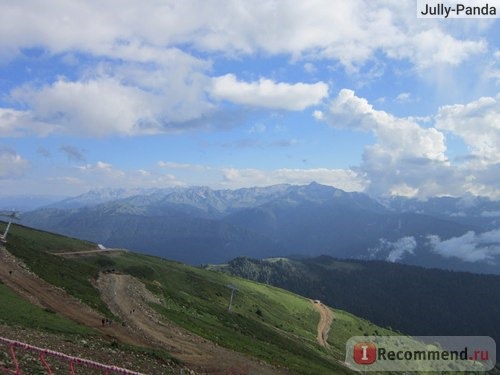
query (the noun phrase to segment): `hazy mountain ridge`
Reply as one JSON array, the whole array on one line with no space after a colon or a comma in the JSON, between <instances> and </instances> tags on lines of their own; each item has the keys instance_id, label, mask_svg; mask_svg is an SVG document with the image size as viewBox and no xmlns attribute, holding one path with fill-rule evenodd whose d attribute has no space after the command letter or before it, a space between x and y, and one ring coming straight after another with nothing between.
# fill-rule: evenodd
<instances>
[{"instance_id":1,"label":"hazy mountain ridge","mask_svg":"<svg viewBox=\"0 0 500 375\"><path fill-rule=\"evenodd\" d=\"M389 260L419 265L480 272L500 273L496 260L500 253L500 235L498 239L498 255L496 243L485 244L481 234L486 233L488 238L497 238L495 212L500 211L500 202L483 199L434 198L424 201L401 198L395 198L378 201L362 193L352 193L315 183L303 186L291 185L280 185L232 190L215 190L205 187L156 189L141 191L137 195L129 191L105 192L101 195L95 192L74 198L74 202L98 201L122 194L129 196L75 208L48 207L23 214L23 223L39 228L115 246L130 248L163 256L194 264L224 262L238 256L264 257L297 254L308 256L329 255L346 258ZM454 243L459 243L462 250L455 255L450 249Z\"/></svg>"}]
</instances>

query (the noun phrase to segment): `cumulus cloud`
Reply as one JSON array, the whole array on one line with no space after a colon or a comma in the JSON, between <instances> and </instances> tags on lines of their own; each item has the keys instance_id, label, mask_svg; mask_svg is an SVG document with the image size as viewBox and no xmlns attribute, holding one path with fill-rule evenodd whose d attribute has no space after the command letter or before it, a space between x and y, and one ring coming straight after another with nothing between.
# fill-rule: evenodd
<instances>
[{"instance_id":1,"label":"cumulus cloud","mask_svg":"<svg viewBox=\"0 0 500 375\"><path fill-rule=\"evenodd\" d=\"M325 110L314 117L318 120L323 120L335 128L345 128L369 132L375 135L376 143L364 147L363 161L359 168L369 182L366 191L376 196L388 194L412 197L424 197L440 195L452 195L459 196L468 193L498 199L500 195L498 188L500 181L499 123L500 113L497 98L483 98L464 105L454 105L440 108L436 116L423 118L409 117L398 117L384 111L375 109L365 98L359 97L352 90L342 89ZM446 154L447 149L445 132L461 136L470 147L471 155L461 161L450 161Z\"/></svg>"},{"instance_id":2,"label":"cumulus cloud","mask_svg":"<svg viewBox=\"0 0 500 375\"><path fill-rule=\"evenodd\" d=\"M500 94L495 97L482 97L470 103L444 106L440 108L436 117L435 128L453 133L461 137L470 148L473 155L478 157L483 161L487 163L500 163Z\"/></svg>"},{"instance_id":3,"label":"cumulus cloud","mask_svg":"<svg viewBox=\"0 0 500 375\"><path fill-rule=\"evenodd\" d=\"M110 53L110 60L106 63L88 64L88 68L78 78L70 80L62 75L54 81L45 85L25 84L12 90L9 96L11 100L21 104L28 109L23 111L0 107L0 135L15 136L30 134L45 135L52 133L65 133L74 135L105 136L117 134L126 135L150 134L179 131L189 127L192 122L211 115L215 108L205 94L210 81L205 72L210 67L210 63L192 56L176 48L157 49L134 43L128 43L114 47Z\"/></svg>"},{"instance_id":4,"label":"cumulus cloud","mask_svg":"<svg viewBox=\"0 0 500 375\"><path fill-rule=\"evenodd\" d=\"M297 110L303 110L309 106L317 104L328 95L328 85L323 82L318 82L313 84L299 83L292 84L280 82L278 83L268 79L262 78L258 81L252 82L239 81L232 73L212 79L213 85L211 91L213 97L218 99L227 100L236 103L247 105L274 109Z\"/></svg>"},{"instance_id":5,"label":"cumulus cloud","mask_svg":"<svg viewBox=\"0 0 500 375\"><path fill-rule=\"evenodd\" d=\"M137 88L123 85L115 79L109 78L104 78L80 82L70 82L62 79L39 89L31 87L24 87L16 89L12 94L14 98L28 105L32 108L30 116L32 121L42 121L48 123L56 124L58 129L69 134L80 134L104 136L115 133L122 134L132 134L147 130L155 127L155 122L151 112L151 102L155 102L151 96Z\"/></svg>"},{"instance_id":6,"label":"cumulus cloud","mask_svg":"<svg viewBox=\"0 0 500 375\"><path fill-rule=\"evenodd\" d=\"M384 152L392 158L397 157L407 157L422 158L439 161L447 160L444 154L446 148L443 134L434 128L422 128L415 120L396 117L384 111L374 109L372 105L365 99L356 96L353 90L342 89L329 107L329 121L332 126L345 127L374 132L384 150L374 147L373 152Z\"/></svg>"},{"instance_id":7,"label":"cumulus cloud","mask_svg":"<svg viewBox=\"0 0 500 375\"><path fill-rule=\"evenodd\" d=\"M136 0L118 1L75 1L50 5L32 1L4 3L0 17L1 50L6 54L14 54L22 48L45 45L53 53L81 50L97 55L111 55L122 46L135 43L149 46L154 50L161 50L160 46L189 45L201 51L220 52L232 55L264 52L268 54L289 54L297 57L312 56L337 60L348 67L370 60L378 50L393 58L408 59L418 66L426 66L437 63L459 63L471 55L483 51L485 47L481 40L469 40L453 35L453 29L442 23L418 22L414 16L414 4L402 2L379 2L356 0L338 3L333 8L328 0L309 2L284 1L230 2L224 5L224 12L220 12L220 4L217 0L156 3ZM130 10L116 18L116 10L124 7Z\"/></svg>"},{"instance_id":8,"label":"cumulus cloud","mask_svg":"<svg viewBox=\"0 0 500 375\"><path fill-rule=\"evenodd\" d=\"M9 148L0 148L0 180L5 179L16 178L22 176L25 172L29 165L28 161L21 157L18 153L13 150Z\"/></svg>"},{"instance_id":9,"label":"cumulus cloud","mask_svg":"<svg viewBox=\"0 0 500 375\"><path fill-rule=\"evenodd\" d=\"M231 57L263 53L268 56L288 55L292 60L303 59L303 68L312 73L316 67L309 61L328 60L338 61L350 72L382 55L392 59L406 59L419 69L441 64L458 64L487 49L483 40L465 40L462 35L454 36L454 30L444 24L419 22L415 19L413 5L402 2L377 2L358 0L339 3L332 7L329 1L304 2L288 1L229 2L222 13L217 0L149 3L137 0L117 1L73 1L69 3L42 4L33 0L3 4L0 16L0 59L13 58L29 48L39 48L49 55L58 57L72 65L83 55L88 69L75 79L60 78L42 87L23 87L13 91L12 99L20 101L26 109L0 108L0 135L9 136L31 134L44 135L56 132L94 136L148 134L183 130L190 125L204 123L217 107L208 97L260 108L300 110L319 103L328 93L328 86L325 82L309 83L294 83L278 82L265 78L252 82L241 81L231 74L210 78L212 55ZM128 11L116 18L116 9L127 7Z\"/></svg>"},{"instance_id":10,"label":"cumulus cloud","mask_svg":"<svg viewBox=\"0 0 500 375\"><path fill-rule=\"evenodd\" d=\"M431 246L431 250L440 255L446 258L457 258L467 262L481 262L496 263L496 257L500 255L500 229L496 229L488 232L477 234L472 230L459 237L455 237L445 240L441 240L439 236L433 235L427 236Z\"/></svg>"},{"instance_id":11,"label":"cumulus cloud","mask_svg":"<svg viewBox=\"0 0 500 375\"><path fill-rule=\"evenodd\" d=\"M342 89L329 106L324 118L332 127L343 128L372 132L376 137L377 143L365 147L361 169L370 181L368 188L370 192L376 195L392 192L396 194L400 192L404 195L432 195L440 192L435 183L437 175L446 175L451 178L453 174L448 167L448 161L445 154L446 148L444 134L432 127L424 128L413 118L400 118L381 110L376 110L366 99L356 96L353 90Z\"/></svg>"}]
</instances>

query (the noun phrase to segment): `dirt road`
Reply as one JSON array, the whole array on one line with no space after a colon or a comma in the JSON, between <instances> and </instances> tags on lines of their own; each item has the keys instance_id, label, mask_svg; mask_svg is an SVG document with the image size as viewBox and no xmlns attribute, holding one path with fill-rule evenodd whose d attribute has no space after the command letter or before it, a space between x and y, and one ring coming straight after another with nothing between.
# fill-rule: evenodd
<instances>
[{"instance_id":1,"label":"dirt road","mask_svg":"<svg viewBox=\"0 0 500 375\"><path fill-rule=\"evenodd\" d=\"M20 260L8 252L4 247L0 247L0 278L3 283L31 302L42 307L47 308L60 314L76 322L95 329L103 333L105 337L113 338L125 343L144 346L146 343L142 340L138 339L134 334L125 328L117 325L101 327L102 315L77 299L71 296L62 289L56 287L46 282L33 273L29 271L27 266Z\"/></svg>"},{"instance_id":2,"label":"dirt road","mask_svg":"<svg viewBox=\"0 0 500 375\"><path fill-rule=\"evenodd\" d=\"M317 328L317 339L319 344L327 349L329 346L328 341L328 334L332 323L334 318L332 311L326 306L321 303L318 303L312 300L311 302L320 315L320 319Z\"/></svg>"},{"instance_id":3,"label":"dirt road","mask_svg":"<svg viewBox=\"0 0 500 375\"><path fill-rule=\"evenodd\" d=\"M141 282L129 275L103 274L99 277L98 284L103 299L113 313L120 317L125 322L125 326L117 324L102 327L102 315L63 290L46 282L30 271L22 261L12 255L4 248L0 246L0 278L3 283L34 304L50 309L76 322L92 328L102 333L104 337L115 339L120 342L145 347L161 347L183 362L190 368L201 374L284 374L288 372L277 369L262 362L218 346L177 326L160 316L149 307L148 302L160 302L145 287Z\"/></svg>"},{"instance_id":4,"label":"dirt road","mask_svg":"<svg viewBox=\"0 0 500 375\"><path fill-rule=\"evenodd\" d=\"M149 303L160 303L157 297L147 290L144 284L130 275L114 274L101 274L98 280L98 284L102 298L111 310L123 320L139 336L165 349L188 366L196 371L213 374L274 374L283 372L259 361L252 359L242 354L225 349L170 322L150 308Z\"/></svg>"},{"instance_id":5,"label":"dirt road","mask_svg":"<svg viewBox=\"0 0 500 375\"><path fill-rule=\"evenodd\" d=\"M106 255L110 255L112 253L120 253L127 252L127 250L123 249L119 249L112 248L108 249L104 249L86 250L82 251L66 252L53 253L53 255L66 256L75 256L82 255L80 256L91 255L89 256L95 255L101 253L106 253Z\"/></svg>"}]
</instances>

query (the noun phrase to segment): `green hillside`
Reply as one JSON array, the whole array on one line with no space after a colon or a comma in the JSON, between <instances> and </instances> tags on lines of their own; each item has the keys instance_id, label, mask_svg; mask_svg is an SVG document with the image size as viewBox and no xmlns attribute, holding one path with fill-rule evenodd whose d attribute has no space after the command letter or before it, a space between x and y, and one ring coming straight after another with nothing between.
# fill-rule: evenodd
<instances>
[{"instance_id":1,"label":"green hillside","mask_svg":"<svg viewBox=\"0 0 500 375\"><path fill-rule=\"evenodd\" d=\"M500 335L500 275L485 275L425 268L381 261L340 260L325 256L315 258L299 259L278 258L261 260L246 258L237 258L225 265L209 266L214 269L260 282L264 282L315 299L321 299L325 304L351 312L384 327L390 327L410 335L423 336L441 335L446 336L492 336L498 343Z\"/></svg>"},{"instance_id":2,"label":"green hillside","mask_svg":"<svg viewBox=\"0 0 500 375\"><path fill-rule=\"evenodd\" d=\"M104 253L67 258L59 256L54 253L95 249L96 245L14 225L8 239L7 249L26 263L31 270L47 281L64 289L71 294L109 316L113 315L101 300L98 291L93 285L101 270L113 269L121 273L129 274L141 280L147 288L160 298L161 303L152 305L155 310L177 324L219 345L263 360L276 366L288 368L296 373L313 374L350 373L342 364L345 353L345 341L352 336L361 335L391 334L391 332L340 310L334 310L335 318L331 328L328 340L330 348L323 348L315 341L319 316L310 300L281 289L221 273L193 267L155 257L126 252L108 254ZM235 294L231 312L226 311L230 294L229 283L239 288ZM9 321L6 316L2 316L2 321L8 324L23 324L17 320Z\"/></svg>"}]
</instances>

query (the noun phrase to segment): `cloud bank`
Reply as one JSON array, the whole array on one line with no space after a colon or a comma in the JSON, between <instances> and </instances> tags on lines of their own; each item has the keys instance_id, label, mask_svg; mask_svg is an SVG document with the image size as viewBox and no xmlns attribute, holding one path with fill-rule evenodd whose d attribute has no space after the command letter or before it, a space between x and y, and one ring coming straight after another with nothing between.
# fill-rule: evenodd
<instances>
[{"instance_id":1,"label":"cloud bank","mask_svg":"<svg viewBox=\"0 0 500 375\"><path fill-rule=\"evenodd\" d=\"M498 256L500 255L500 228L492 231L476 234L474 231L470 231L459 237L455 237L445 240L441 240L437 235L430 235L428 238L432 251L446 258L457 258L466 262L487 262L491 264L495 264Z\"/></svg>"}]
</instances>

